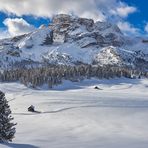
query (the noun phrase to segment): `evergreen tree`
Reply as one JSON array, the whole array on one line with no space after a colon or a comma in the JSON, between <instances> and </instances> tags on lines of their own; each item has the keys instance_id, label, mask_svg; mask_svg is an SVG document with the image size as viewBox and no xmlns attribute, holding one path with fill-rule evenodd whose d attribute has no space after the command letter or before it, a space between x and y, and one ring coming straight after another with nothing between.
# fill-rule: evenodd
<instances>
[{"instance_id":1,"label":"evergreen tree","mask_svg":"<svg viewBox=\"0 0 148 148\"><path fill-rule=\"evenodd\" d=\"M5 97L5 94L4 93L0 91L0 142L5 142L12 141L12 140L14 137L15 131L15 127L13 126L17 125L11 122L14 119L11 116L11 111L9 107L8 102Z\"/></svg>"}]
</instances>

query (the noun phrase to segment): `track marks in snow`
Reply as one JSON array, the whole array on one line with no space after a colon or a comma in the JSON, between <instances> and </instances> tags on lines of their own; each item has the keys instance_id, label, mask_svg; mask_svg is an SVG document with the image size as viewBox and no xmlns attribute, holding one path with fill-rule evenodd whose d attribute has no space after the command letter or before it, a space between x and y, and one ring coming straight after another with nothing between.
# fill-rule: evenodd
<instances>
[{"instance_id":1,"label":"track marks in snow","mask_svg":"<svg viewBox=\"0 0 148 148\"><path fill-rule=\"evenodd\" d=\"M125 84L113 85L109 86L111 85L103 85L101 84L96 86L99 86L97 87L101 89L98 90L109 90L107 91L112 90L123 90L132 88L134 86L131 84Z\"/></svg>"},{"instance_id":2,"label":"track marks in snow","mask_svg":"<svg viewBox=\"0 0 148 148\"><path fill-rule=\"evenodd\" d=\"M78 106L64 107L62 108L49 111L36 111L32 113L26 113L28 112L20 113L11 113L14 115L32 115L47 114L51 114L64 112L70 110L76 109L91 108L95 108L93 107L97 108L101 107L102 108L141 108L139 109L143 108L147 108L148 110L148 101L122 101L120 100L116 101L110 100L112 101L100 101L100 103L95 104L91 104Z\"/></svg>"}]
</instances>

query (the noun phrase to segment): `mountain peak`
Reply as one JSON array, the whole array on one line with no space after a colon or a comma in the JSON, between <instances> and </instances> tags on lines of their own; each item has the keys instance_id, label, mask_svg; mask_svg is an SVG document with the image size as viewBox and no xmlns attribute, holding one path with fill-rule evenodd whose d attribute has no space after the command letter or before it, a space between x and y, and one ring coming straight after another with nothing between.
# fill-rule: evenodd
<instances>
[{"instance_id":1,"label":"mountain peak","mask_svg":"<svg viewBox=\"0 0 148 148\"><path fill-rule=\"evenodd\" d=\"M44 63L53 64L71 64L80 63L93 64L94 60L98 64L103 64L129 65L133 65L141 60L144 64L148 62L147 59L148 54L144 54L147 49L146 44L138 40L131 40L122 34L120 30L117 25L107 22L95 22L91 19L84 18L80 18L75 16L64 14L59 14L54 16L51 24L47 28L44 24L31 33L13 38L8 39L0 40L0 63L1 67L12 67L16 66L16 63L23 63L26 67L26 63L46 64ZM141 48L141 52L134 51L130 51L132 50L139 49L139 44ZM140 52L140 55L136 54ZM132 57L132 60L129 59Z\"/></svg>"}]
</instances>

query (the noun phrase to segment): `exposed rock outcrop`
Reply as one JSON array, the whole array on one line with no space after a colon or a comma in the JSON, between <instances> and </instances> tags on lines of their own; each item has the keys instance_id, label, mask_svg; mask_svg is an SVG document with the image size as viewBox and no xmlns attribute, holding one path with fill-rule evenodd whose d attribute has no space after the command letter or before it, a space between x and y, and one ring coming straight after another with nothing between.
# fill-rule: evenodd
<instances>
[{"instance_id":1,"label":"exposed rock outcrop","mask_svg":"<svg viewBox=\"0 0 148 148\"><path fill-rule=\"evenodd\" d=\"M49 26L50 29L53 30L53 40L56 42L62 43L67 42L71 42L81 40L86 41L89 39L92 41L93 39L93 41L91 44L89 41L87 46L85 42L85 46L82 47L87 47L91 45L97 45L100 47L111 46L115 46L119 47L123 45L124 43L124 38L122 37L123 35L118 27L109 23L105 22L98 22L94 23L93 19L79 18L73 16L62 14L61 14L53 17L53 22ZM79 44L80 41L77 43Z\"/></svg>"}]
</instances>

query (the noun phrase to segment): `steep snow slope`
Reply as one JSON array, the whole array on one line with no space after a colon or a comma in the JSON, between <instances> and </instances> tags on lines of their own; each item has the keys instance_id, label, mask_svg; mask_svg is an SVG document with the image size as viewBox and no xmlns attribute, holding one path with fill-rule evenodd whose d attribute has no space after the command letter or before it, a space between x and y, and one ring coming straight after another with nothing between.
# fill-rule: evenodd
<instances>
[{"instance_id":1,"label":"steep snow slope","mask_svg":"<svg viewBox=\"0 0 148 148\"><path fill-rule=\"evenodd\" d=\"M101 80L92 79L81 82L74 83L66 81L61 85L56 87L49 91L44 90L34 90L27 88L23 85L16 83L0 83L0 90L4 91L11 107L14 118L17 123L16 129L17 131L16 136L13 142L9 144L0 144L0 148L6 148L10 147L17 148L38 148L36 147L45 148L96 148L100 147L103 148L114 148L118 147L123 148L148 148L148 125L147 127L148 120L147 116L148 112L148 80L142 79L123 79ZM27 108L32 104L35 105L37 111L41 111L41 113L39 114L27 112ZM94 86L98 86L101 90L94 89Z\"/></svg>"},{"instance_id":2,"label":"steep snow slope","mask_svg":"<svg viewBox=\"0 0 148 148\"><path fill-rule=\"evenodd\" d=\"M106 22L94 22L93 20L89 19L75 17L68 15L61 14L54 17L52 23L47 27L43 26L31 33L24 35L8 39L0 40L0 65L1 69L4 68L13 67L17 65L41 64L45 63L58 64L74 64L79 62L92 64L93 63L102 65L107 64L123 66L123 65L135 67L139 65L143 65L142 67L147 70L148 60L148 45L142 42L142 38L131 38L124 36L120 30L116 25Z\"/></svg>"},{"instance_id":3,"label":"steep snow slope","mask_svg":"<svg viewBox=\"0 0 148 148\"><path fill-rule=\"evenodd\" d=\"M20 41L15 44L17 47L22 49L22 48L26 49L27 48L32 48L34 46L39 46L43 44L45 39L46 39L47 36L50 36L51 31L47 28L39 28L39 29L29 34L24 38L20 40ZM52 44L52 41L51 42Z\"/></svg>"}]
</instances>

